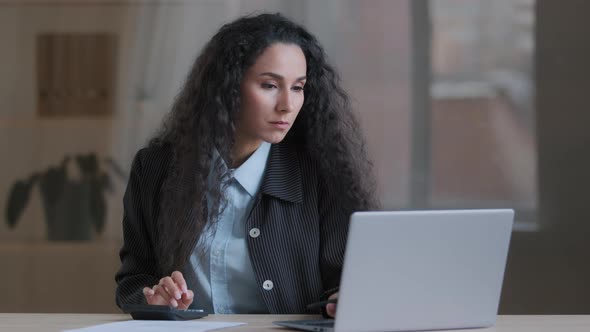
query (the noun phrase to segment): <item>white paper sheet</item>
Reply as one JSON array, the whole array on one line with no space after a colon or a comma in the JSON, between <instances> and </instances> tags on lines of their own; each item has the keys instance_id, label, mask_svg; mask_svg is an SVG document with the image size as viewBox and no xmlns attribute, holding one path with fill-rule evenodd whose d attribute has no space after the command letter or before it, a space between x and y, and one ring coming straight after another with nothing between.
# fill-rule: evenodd
<instances>
[{"instance_id":1,"label":"white paper sheet","mask_svg":"<svg viewBox=\"0 0 590 332\"><path fill-rule=\"evenodd\" d=\"M128 321L117 322L98 325L77 329L67 330L63 332L124 332L159 332L163 331L170 332L203 332L243 325L246 323L234 322L224 322L202 321L189 320L185 321L168 321L130 320Z\"/></svg>"}]
</instances>

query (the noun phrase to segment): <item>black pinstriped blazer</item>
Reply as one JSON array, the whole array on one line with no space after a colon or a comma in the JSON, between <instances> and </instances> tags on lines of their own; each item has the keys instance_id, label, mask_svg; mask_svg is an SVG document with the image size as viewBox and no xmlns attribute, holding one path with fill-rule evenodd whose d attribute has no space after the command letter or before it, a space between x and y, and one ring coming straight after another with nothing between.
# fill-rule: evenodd
<instances>
[{"instance_id":1,"label":"black pinstriped blazer","mask_svg":"<svg viewBox=\"0 0 590 332\"><path fill-rule=\"evenodd\" d=\"M317 165L306 152L286 141L272 145L265 173L257 200L246 223L246 235L251 228L260 229L260 235L255 238L247 236L249 253L261 295L270 314L286 314L307 313L306 305L324 298L339 284L350 215L349 207L340 206L337 195L328 188L318 174ZM128 185L124 198L124 215L123 220L124 242L120 255L122 264L115 277L117 284L116 301L119 306L128 303L146 303L141 289L157 284L162 276L155 257L154 244L157 238L155 227L160 207L160 189L165 179L172 153L168 146L144 148L138 152L133 162ZM189 287L195 282L194 273L189 263L183 271ZM274 286L267 291L262 284L270 280Z\"/></svg>"}]
</instances>

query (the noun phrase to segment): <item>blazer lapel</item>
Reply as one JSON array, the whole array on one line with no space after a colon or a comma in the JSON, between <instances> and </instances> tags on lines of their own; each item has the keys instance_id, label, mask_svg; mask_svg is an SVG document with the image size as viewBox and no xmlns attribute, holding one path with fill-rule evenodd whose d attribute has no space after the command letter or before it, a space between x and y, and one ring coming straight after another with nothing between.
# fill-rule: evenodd
<instances>
[{"instance_id":1,"label":"blazer lapel","mask_svg":"<svg viewBox=\"0 0 590 332\"><path fill-rule=\"evenodd\" d=\"M292 147L286 141L276 144L272 144L270 152L267 167L261 188L261 193L273 196L286 201L303 204L303 194L302 177L296 149Z\"/></svg>"}]
</instances>

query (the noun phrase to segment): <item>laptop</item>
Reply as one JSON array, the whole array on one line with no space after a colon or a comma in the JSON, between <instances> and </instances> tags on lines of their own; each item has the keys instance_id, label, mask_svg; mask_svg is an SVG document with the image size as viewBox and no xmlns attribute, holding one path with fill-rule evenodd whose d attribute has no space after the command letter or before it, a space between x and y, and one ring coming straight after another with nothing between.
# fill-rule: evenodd
<instances>
[{"instance_id":1,"label":"laptop","mask_svg":"<svg viewBox=\"0 0 590 332\"><path fill-rule=\"evenodd\" d=\"M494 326L496 319L514 216L514 211L509 209L479 210L403 211L389 212L357 212L352 214L342 273L336 318L332 320L294 321L278 321L276 325L307 331L365 332L479 328Z\"/></svg>"}]
</instances>

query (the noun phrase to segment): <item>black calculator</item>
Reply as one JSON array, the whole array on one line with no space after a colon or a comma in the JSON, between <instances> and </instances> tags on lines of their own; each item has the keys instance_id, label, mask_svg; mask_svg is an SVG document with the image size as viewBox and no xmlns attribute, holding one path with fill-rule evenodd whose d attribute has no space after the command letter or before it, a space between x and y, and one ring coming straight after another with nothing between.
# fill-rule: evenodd
<instances>
[{"instance_id":1,"label":"black calculator","mask_svg":"<svg viewBox=\"0 0 590 332\"><path fill-rule=\"evenodd\" d=\"M169 306L161 305L133 304L126 304L122 306L123 312L130 314L134 320L189 320L201 318L208 315L208 313L200 309L177 309Z\"/></svg>"}]
</instances>

